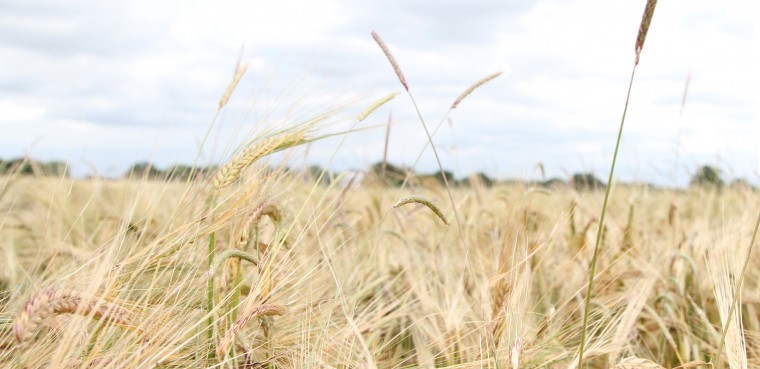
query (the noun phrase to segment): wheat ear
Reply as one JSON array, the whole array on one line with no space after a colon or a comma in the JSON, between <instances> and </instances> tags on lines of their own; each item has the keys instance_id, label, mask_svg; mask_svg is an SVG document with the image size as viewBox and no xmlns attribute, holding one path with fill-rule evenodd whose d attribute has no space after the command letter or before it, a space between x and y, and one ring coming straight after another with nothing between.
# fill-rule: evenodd
<instances>
[{"instance_id":1,"label":"wheat ear","mask_svg":"<svg viewBox=\"0 0 760 369\"><path fill-rule=\"evenodd\" d=\"M305 132L293 132L267 138L246 149L221 168L214 179L215 188L217 192L228 186L239 178L242 171L259 159L274 152L300 144L305 138Z\"/></svg>"},{"instance_id":2,"label":"wheat ear","mask_svg":"<svg viewBox=\"0 0 760 369\"><path fill-rule=\"evenodd\" d=\"M86 296L79 292L69 289L50 288L46 291L38 293L28 300L17 316L13 325L13 332L18 344L22 345L32 338L43 321L51 316L61 314L76 314L84 316L90 316L95 319L102 320L129 329L137 329L131 322L131 314L126 310L110 302L100 299Z\"/></svg>"}]
</instances>

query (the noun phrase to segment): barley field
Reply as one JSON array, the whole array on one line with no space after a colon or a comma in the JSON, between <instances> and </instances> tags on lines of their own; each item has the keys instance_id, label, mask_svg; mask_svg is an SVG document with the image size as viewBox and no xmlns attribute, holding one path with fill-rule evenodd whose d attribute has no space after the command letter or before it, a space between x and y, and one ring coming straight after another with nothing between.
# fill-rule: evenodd
<instances>
[{"instance_id":1,"label":"barley field","mask_svg":"<svg viewBox=\"0 0 760 369\"><path fill-rule=\"evenodd\" d=\"M725 187L698 181L683 190L615 182L614 168L628 104L626 100L607 184L580 186L576 183L519 181L489 183L477 176L455 183L445 173L435 145L430 145L443 175L421 176L408 168L399 175L393 166L364 174L295 170L271 160L271 154L287 155L299 147L333 135L348 138L365 118L399 94L390 94L365 108L347 131L325 135L318 129L333 111L293 124L251 132L251 138L217 166L194 167L181 179L136 173L124 179L81 178L7 171L0 180L0 366L4 368L360 368L759 368L760 360L760 254L755 250L760 216L760 191L744 183ZM379 34L370 33L415 109L419 111L401 67ZM657 2L648 1L635 44L631 86ZM500 75L496 72L474 83L455 99L448 112L463 104L472 92ZM217 111L223 111L247 67L241 64L219 102ZM420 115L420 122L431 144L438 127L427 125Z\"/></svg>"},{"instance_id":2,"label":"barley field","mask_svg":"<svg viewBox=\"0 0 760 369\"><path fill-rule=\"evenodd\" d=\"M396 201L411 193L439 204L442 217L454 219L443 186L433 184L400 190L365 181L362 186L318 185L299 176L254 165L221 192L210 180L190 184L147 180L106 181L47 178L4 178L2 237L3 258L0 362L6 367L161 367L501 367L506 368L573 367L577 359L589 266L603 192L511 185L461 187L452 189L461 224L447 224L424 204L411 203L394 208ZM751 189L693 189L681 191L619 185L614 191L603 236L588 319L587 360L589 367L609 367L628 357L646 359L668 368L694 362L725 361L733 368L760 366L760 261L754 252L741 284L741 298L720 359L715 357L753 231L760 195ZM213 237L215 260L209 265L209 236ZM208 312L207 287L213 286L213 308Z\"/></svg>"}]
</instances>

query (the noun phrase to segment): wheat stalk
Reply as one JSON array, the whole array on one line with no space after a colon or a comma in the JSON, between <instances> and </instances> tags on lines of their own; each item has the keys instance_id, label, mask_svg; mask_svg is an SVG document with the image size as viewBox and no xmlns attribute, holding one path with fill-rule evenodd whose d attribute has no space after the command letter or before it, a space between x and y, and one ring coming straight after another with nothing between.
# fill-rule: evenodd
<instances>
[{"instance_id":1,"label":"wheat stalk","mask_svg":"<svg viewBox=\"0 0 760 369\"><path fill-rule=\"evenodd\" d=\"M372 31L371 34L373 38L381 49L390 63L395 73L399 79L401 83L407 92L409 91L409 87L405 77L402 72L397 62L387 46L379 35L374 31Z\"/></svg>"},{"instance_id":2,"label":"wheat stalk","mask_svg":"<svg viewBox=\"0 0 760 369\"><path fill-rule=\"evenodd\" d=\"M40 325L50 316L62 314L77 314L112 323L127 329L136 329L131 320L131 314L126 310L110 302L100 299L86 296L79 292L69 289L51 288L46 291L38 293L25 303L24 307L18 314L13 325L13 330L17 343L21 346L33 337Z\"/></svg>"},{"instance_id":3,"label":"wheat stalk","mask_svg":"<svg viewBox=\"0 0 760 369\"><path fill-rule=\"evenodd\" d=\"M431 210L444 224L448 225L449 223L445 216L439 208L429 200L423 197L419 196L410 196L399 199L393 206L394 209L407 204L413 203L417 203L425 206Z\"/></svg>"},{"instance_id":4,"label":"wheat stalk","mask_svg":"<svg viewBox=\"0 0 760 369\"><path fill-rule=\"evenodd\" d=\"M452 105L450 109L456 109L459 104L465 98L469 95L476 89L480 87L486 83L496 78L502 74L502 72L497 72L483 78L476 82L467 89L461 94L457 98Z\"/></svg>"},{"instance_id":5,"label":"wheat stalk","mask_svg":"<svg viewBox=\"0 0 760 369\"><path fill-rule=\"evenodd\" d=\"M263 304L255 307L249 312L241 314L241 317L238 318L222 340L217 348L217 353L221 355L227 352L234 339L236 334L249 322L257 317L270 316L280 316L285 314L287 310L285 306L276 304Z\"/></svg>"},{"instance_id":6,"label":"wheat stalk","mask_svg":"<svg viewBox=\"0 0 760 369\"><path fill-rule=\"evenodd\" d=\"M300 144L305 138L305 132L292 132L267 138L246 149L225 165L220 169L214 179L214 185L217 193L228 186L239 178L242 171L259 159L274 152Z\"/></svg>"}]
</instances>

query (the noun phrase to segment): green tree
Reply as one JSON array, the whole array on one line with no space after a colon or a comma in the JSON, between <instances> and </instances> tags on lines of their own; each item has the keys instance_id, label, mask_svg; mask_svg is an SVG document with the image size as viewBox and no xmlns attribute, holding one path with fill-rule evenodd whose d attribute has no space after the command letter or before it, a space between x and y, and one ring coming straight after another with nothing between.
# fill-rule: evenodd
<instances>
[{"instance_id":1,"label":"green tree","mask_svg":"<svg viewBox=\"0 0 760 369\"><path fill-rule=\"evenodd\" d=\"M607 186L602 181L597 178L591 173L577 173L573 175L571 183L574 188L579 191L588 190L592 190L603 189Z\"/></svg>"},{"instance_id":2,"label":"green tree","mask_svg":"<svg viewBox=\"0 0 760 369\"><path fill-rule=\"evenodd\" d=\"M705 187L715 187L720 188L724 186L724 182L722 178L721 179L720 169L707 165L702 165L696 172L692 177L690 181L690 186Z\"/></svg>"}]
</instances>

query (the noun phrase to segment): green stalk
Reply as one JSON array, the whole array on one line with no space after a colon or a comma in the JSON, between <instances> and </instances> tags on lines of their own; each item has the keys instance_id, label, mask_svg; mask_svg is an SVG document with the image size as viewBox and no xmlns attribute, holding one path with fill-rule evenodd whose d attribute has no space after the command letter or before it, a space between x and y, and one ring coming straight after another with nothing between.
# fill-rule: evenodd
<instances>
[{"instance_id":1,"label":"green stalk","mask_svg":"<svg viewBox=\"0 0 760 369\"><path fill-rule=\"evenodd\" d=\"M583 369L583 356L586 342L588 317L589 313L596 265L598 258L607 206L609 197L611 190L615 166L623 131L625 119L629 103L636 67L635 63L631 75L622 117L617 138L604 198L600 219L598 224L598 228L594 251L589 270L589 278L584 310L579 354L578 369Z\"/></svg>"}]
</instances>

